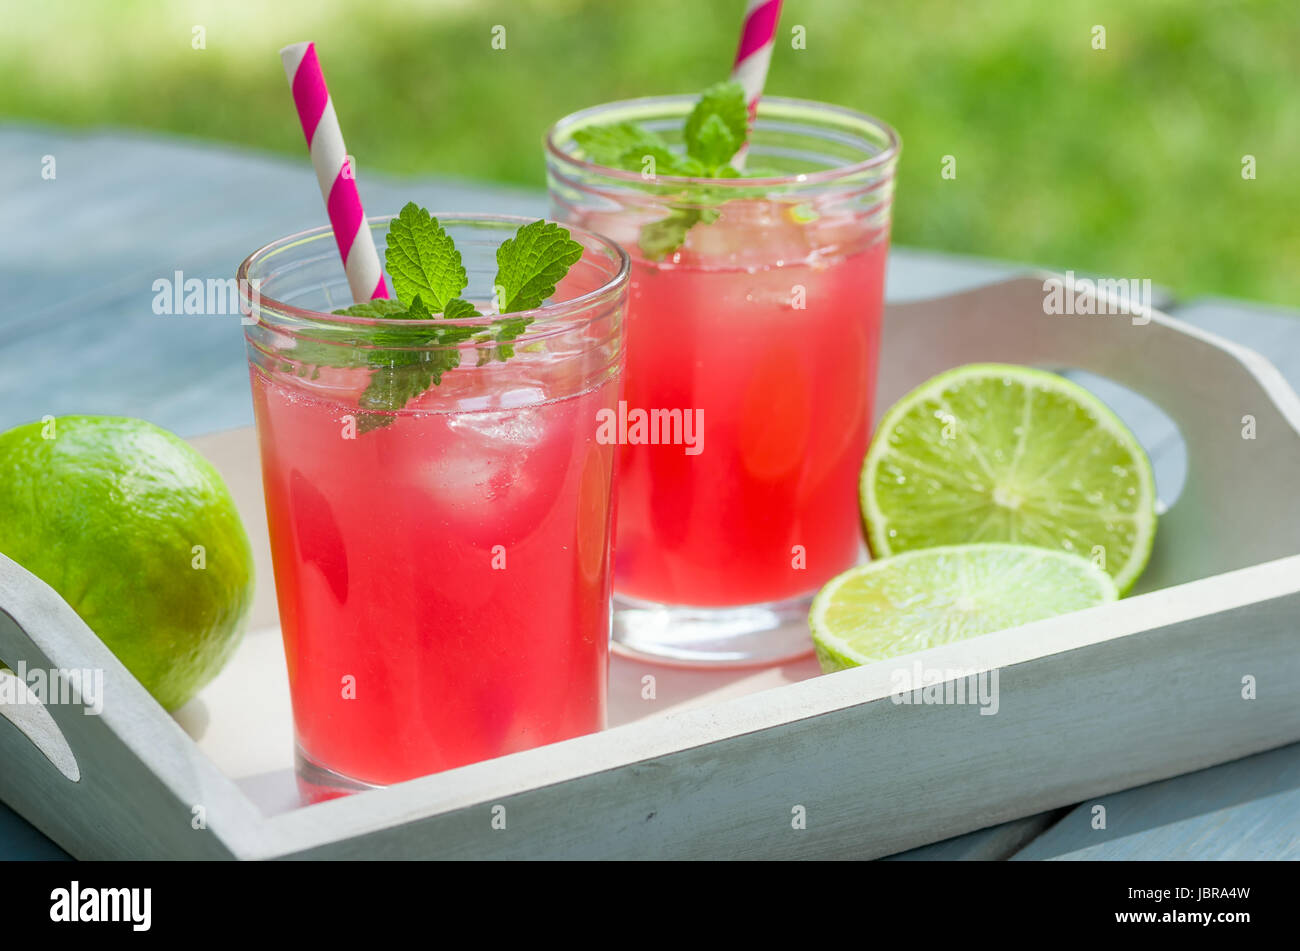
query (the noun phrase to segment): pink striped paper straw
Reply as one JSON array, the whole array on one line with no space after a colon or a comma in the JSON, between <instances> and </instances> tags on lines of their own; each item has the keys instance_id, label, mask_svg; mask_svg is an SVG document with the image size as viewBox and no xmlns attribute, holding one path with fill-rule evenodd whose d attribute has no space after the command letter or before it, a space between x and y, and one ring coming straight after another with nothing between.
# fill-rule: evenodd
<instances>
[{"instance_id":1,"label":"pink striped paper straw","mask_svg":"<svg viewBox=\"0 0 1300 951\"><path fill-rule=\"evenodd\" d=\"M762 94L771 59L777 25L783 0L747 0L747 5L731 78L740 83L744 90L751 117L755 112Z\"/></svg>"},{"instance_id":2,"label":"pink striped paper straw","mask_svg":"<svg viewBox=\"0 0 1300 951\"><path fill-rule=\"evenodd\" d=\"M316 53L314 42L303 42L284 47L280 53L331 225L355 303L389 296L376 248L360 199L337 118Z\"/></svg>"},{"instance_id":3,"label":"pink striped paper straw","mask_svg":"<svg viewBox=\"0 0 1300 951\"><path fill-rule=\"evenodd\" d=\"M775 34L783 0L748 0L737 51L730 78L742 85L748 107L751 124L756 113L763 90L770 63L775 40ZM743 170L748 150L747 143L733 156L732 165L739 170Z\"/></svg>"}]
</instances>

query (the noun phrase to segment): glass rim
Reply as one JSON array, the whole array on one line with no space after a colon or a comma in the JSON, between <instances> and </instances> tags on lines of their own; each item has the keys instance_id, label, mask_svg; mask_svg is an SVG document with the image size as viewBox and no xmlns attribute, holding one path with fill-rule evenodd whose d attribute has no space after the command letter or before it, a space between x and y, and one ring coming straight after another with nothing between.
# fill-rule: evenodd
<instances>
[{"instance_id":1,"label":"glass rim","mask_svg":"<svg viewBox=\"0 0 1300 951\"><path fill-rule=\"evenodd\" d=\"M655 175L654 184L702 185L718 189L766 187L831 183L895 162L901 150L901 138L891 125L872 115L848 108L814 100L764 96L759 102L757 118L762 118L764 106L803 110L835 115L870 127L885 134L887 145L881 152L861 161L841 166L810 172L768 177L714 178L667 175ZM640 172L615 168L575 157L562 149L557 139L560 134L582 126L583 121L615 109L644 109L654 105L673 106L694 103L698 97L690 93L615 100L572 112L557 120L547 131L543 139L543 146L547 156L570 168L643 187L647 184Z\"/></svg>"},{"instance_id":2,"label":"glass rim","mask_svg":"<svg viewBox=\"0 0 1300 951\"><path fill-rule=\"evenodd\" d=\"M616 298L630 281L630 257L622 247L604 235L567 223L541 219L558 225L572 234L583 235L607 252L618 265L614 275L596 289L563 301L545 303L533 309L465 318L445 318L440 315L425 319L349 316L299 307L258 292L255 297L260 322L260 311L269 308L280 317L328 326L384 329L389 327L418 328L431 325L450 326L484 326L503 319L531 318L528 332L519 337L530 336L561 317L580 312ZM331 238L331 247L337 254L332 226L322 225L273 240L250 253L237 268L236 277L241 299L252 308L255 295L249 295L251 269L271 256L297 246L327 238ZM466 212L435 212L431 215L445 227L448 223L479 224L503 227L524 225L537 221L537 217ZM364 225L372 229L399 216L390 214L366 217Z\"/></svg>"}]
</instances>

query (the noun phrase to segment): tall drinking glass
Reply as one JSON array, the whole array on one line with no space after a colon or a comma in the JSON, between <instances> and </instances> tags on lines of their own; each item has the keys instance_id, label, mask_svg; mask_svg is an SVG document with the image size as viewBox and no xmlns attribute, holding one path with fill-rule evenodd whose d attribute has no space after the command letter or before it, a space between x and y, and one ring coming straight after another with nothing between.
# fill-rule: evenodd
<instances>
[{"instance_id":1,"label":"tall drinking glass","mask_svg":"<svg viewBox=\"0 0 1300 951\"><path fill-rule=\"evenodd\" d=\"M598 730L605 724L609 632L612 445L598 440L598 415L615 407L623 361L623 321L629 270L625 252L603 238L574 228L584 252L546 305L510 316L533 319L509 351L477 333L457 347L410 345L417 321L336 316L328 312L352 303L332 234L324 228L276 241L251 255L238 270L252 317L246 337L278 600L294 711L300 785L309 799L395 782ZM494 251L526 219L439 214L462 256L470 279L464 296L484 308L493 297ZM359 401L377 368L419 365L447 368L439 381L398 411L371 412ZM387 218L370 221L382 255ZM453 322L486 326L490 317ZM392 343L398 324L403 345Z\"/></svg>"},{"instance_id":2,"label":"tall drinking glass","mask_svg":"<svg viewBox=\"0 0 1300 951\"><path fill-rule=\"evenodd\" d=\"M591 125L633 120L678 146L693 97L673 96L610 103L573 114L553 125L545 142L553 217L611 236L632 255L624 404L619 409L620 470L615 580L615 646L669 662L738 665L774 663L812 652L805 621L811 596L828 579L856 563L863 551L857 485L872 416L893 183L900 142L891 127L866 115L815 102L764 97L756 117L746 162L763 177L696 179L654 175L651 155L636 172L585 162L573 133Z\"/></svg>"}]
</instances>

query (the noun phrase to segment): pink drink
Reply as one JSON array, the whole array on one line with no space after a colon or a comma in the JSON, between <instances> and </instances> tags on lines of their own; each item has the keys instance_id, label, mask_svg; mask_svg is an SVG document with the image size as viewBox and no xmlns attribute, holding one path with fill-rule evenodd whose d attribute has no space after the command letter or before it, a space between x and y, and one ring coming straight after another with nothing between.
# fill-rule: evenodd
<instances>
[{"instance_id":1,"label":"pink drink","mask_svg":"<svg viewBox=\"0 0 1300 951\"><path fill-rule=\"evenodd\" d=\"M695 97L669 96L603 104L568 116L553 125L546 143L552 214L614 238L632 257L625 392L626 439L620 443L614 643L632 653L673 663L743 665L779 663L811 652L806 618L811 597L828 579L852 566L863 550L857 486L872 419L897 139L891 128L867 115L820 103L763 97L750 131L745 175L700 179L657 174L662 156L624 154L614 166L593 163L580 143L584 130L634 121L677 153L689 149L683 131ZM700 433L690 447L649 426L648 439L636 439L634 414L681 413Z\"/></svg>"},{"instance_id":2,"label":"pink drink","mask_svg":"<svg viewBox=\"0 0 1300 951\"><path fill-rule=\"evenodd\" d=\"M365 783L386 784L598 730L604 726L608 628L607 511L614 448L594 441L596 411L615 402L614 381L584 393L519 409L405 413L397 423L351 440L339 439L343 406L281 386L254 370L253 388L279 603L299 746L308 758ZM354 698L344 690L346 676L355 678Z\"/></svg>"},{"instance_id":3,"label":"pink drink","mask_svg":"<svg viewBox=\"0 0 1300 951\"><path fill-rule=\"evenodd\" d=\"M796 222L790 205L740 200L726 206L718 222L693 229L683 249L668 262L647 262L634 249L625 394L628 407L690 407L702 413L704 439L699 454L688 455L677 445L623 445L620 461L616 586L619 593L639 600L697 606L729 606L782 600L808 594L856 561L861 543L857 482L868 439L875 380L887 236L843 220Z\"/></svg>"},{"instance_id":4,"label":"pink drink","mask_svg":"<svg viewBox=\"0 0 1300 951\"><path fill-rule=\"evenodd\" d=\"M342 282L331 247L287 239L252 257L266 256L261 321L248 329L250 368L273 560L304 792L312 800L369 785L385 785L595 731L604 727L607 684L615 446L598 440L598 414L618 404L626 260L612 244L574 229L573 236L588 248L547 306L528 313L534 322L505 357L478 339L457 345L460 365L373 428L359 402L377 359L400 366L423 351L379 346L377 358L363 355L376 326L351 327L325 314L293 309L274 295L314 298L319 273ZM442 218L464 254L478 300L490 289L476 275L496 271L490 256L503 237L499 220ZM342 358L318 355L343 335Z\"/></svg>"}]
</instances>

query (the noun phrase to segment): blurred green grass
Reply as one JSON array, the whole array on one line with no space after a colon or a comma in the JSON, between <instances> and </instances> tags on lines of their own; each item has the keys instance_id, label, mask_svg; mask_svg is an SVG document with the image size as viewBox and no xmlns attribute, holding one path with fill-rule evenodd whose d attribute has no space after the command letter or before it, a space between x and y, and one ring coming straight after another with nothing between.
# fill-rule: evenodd
<instances>
[{"instance_id":1,"label":"blurred green grass","mask_svg":"<svg viewBox=\"0 0 1300 951\"><path fill-rule=\"evenodd\" d=\"M904 141L894 228L897 243L1153 280L1184 294L1213 293L1300 305L1300 173L1300 77L1295 68L1300 26L1293 0L1188 3L1171 0L997 0L786 0L768 87L773 93L826 100L879 115L898 127ZM274 3L119 0L111 4L46 0L9 8L0 42L0 116L84 126L105 124L172 132L300 156L305 155L276 50L300 38L317 40L343 128L362 177L370 170L544 185L539 140L549 123L568 111L614 98L698 90L727 74L743 0L617 0L441 0L278 0ZM1256 156L1257 179L1242 180L1242 158ZM957 178L940 177L944 155L956 156ZM506 50L491 48L491 29L506 27ZM1105 26L1107 49L1092 49L1093 26ZM791 49L791 28L806 30L806 50ZM191 48L195 25L205 28L206 49Z\"/></svg>"}]
</instances>

